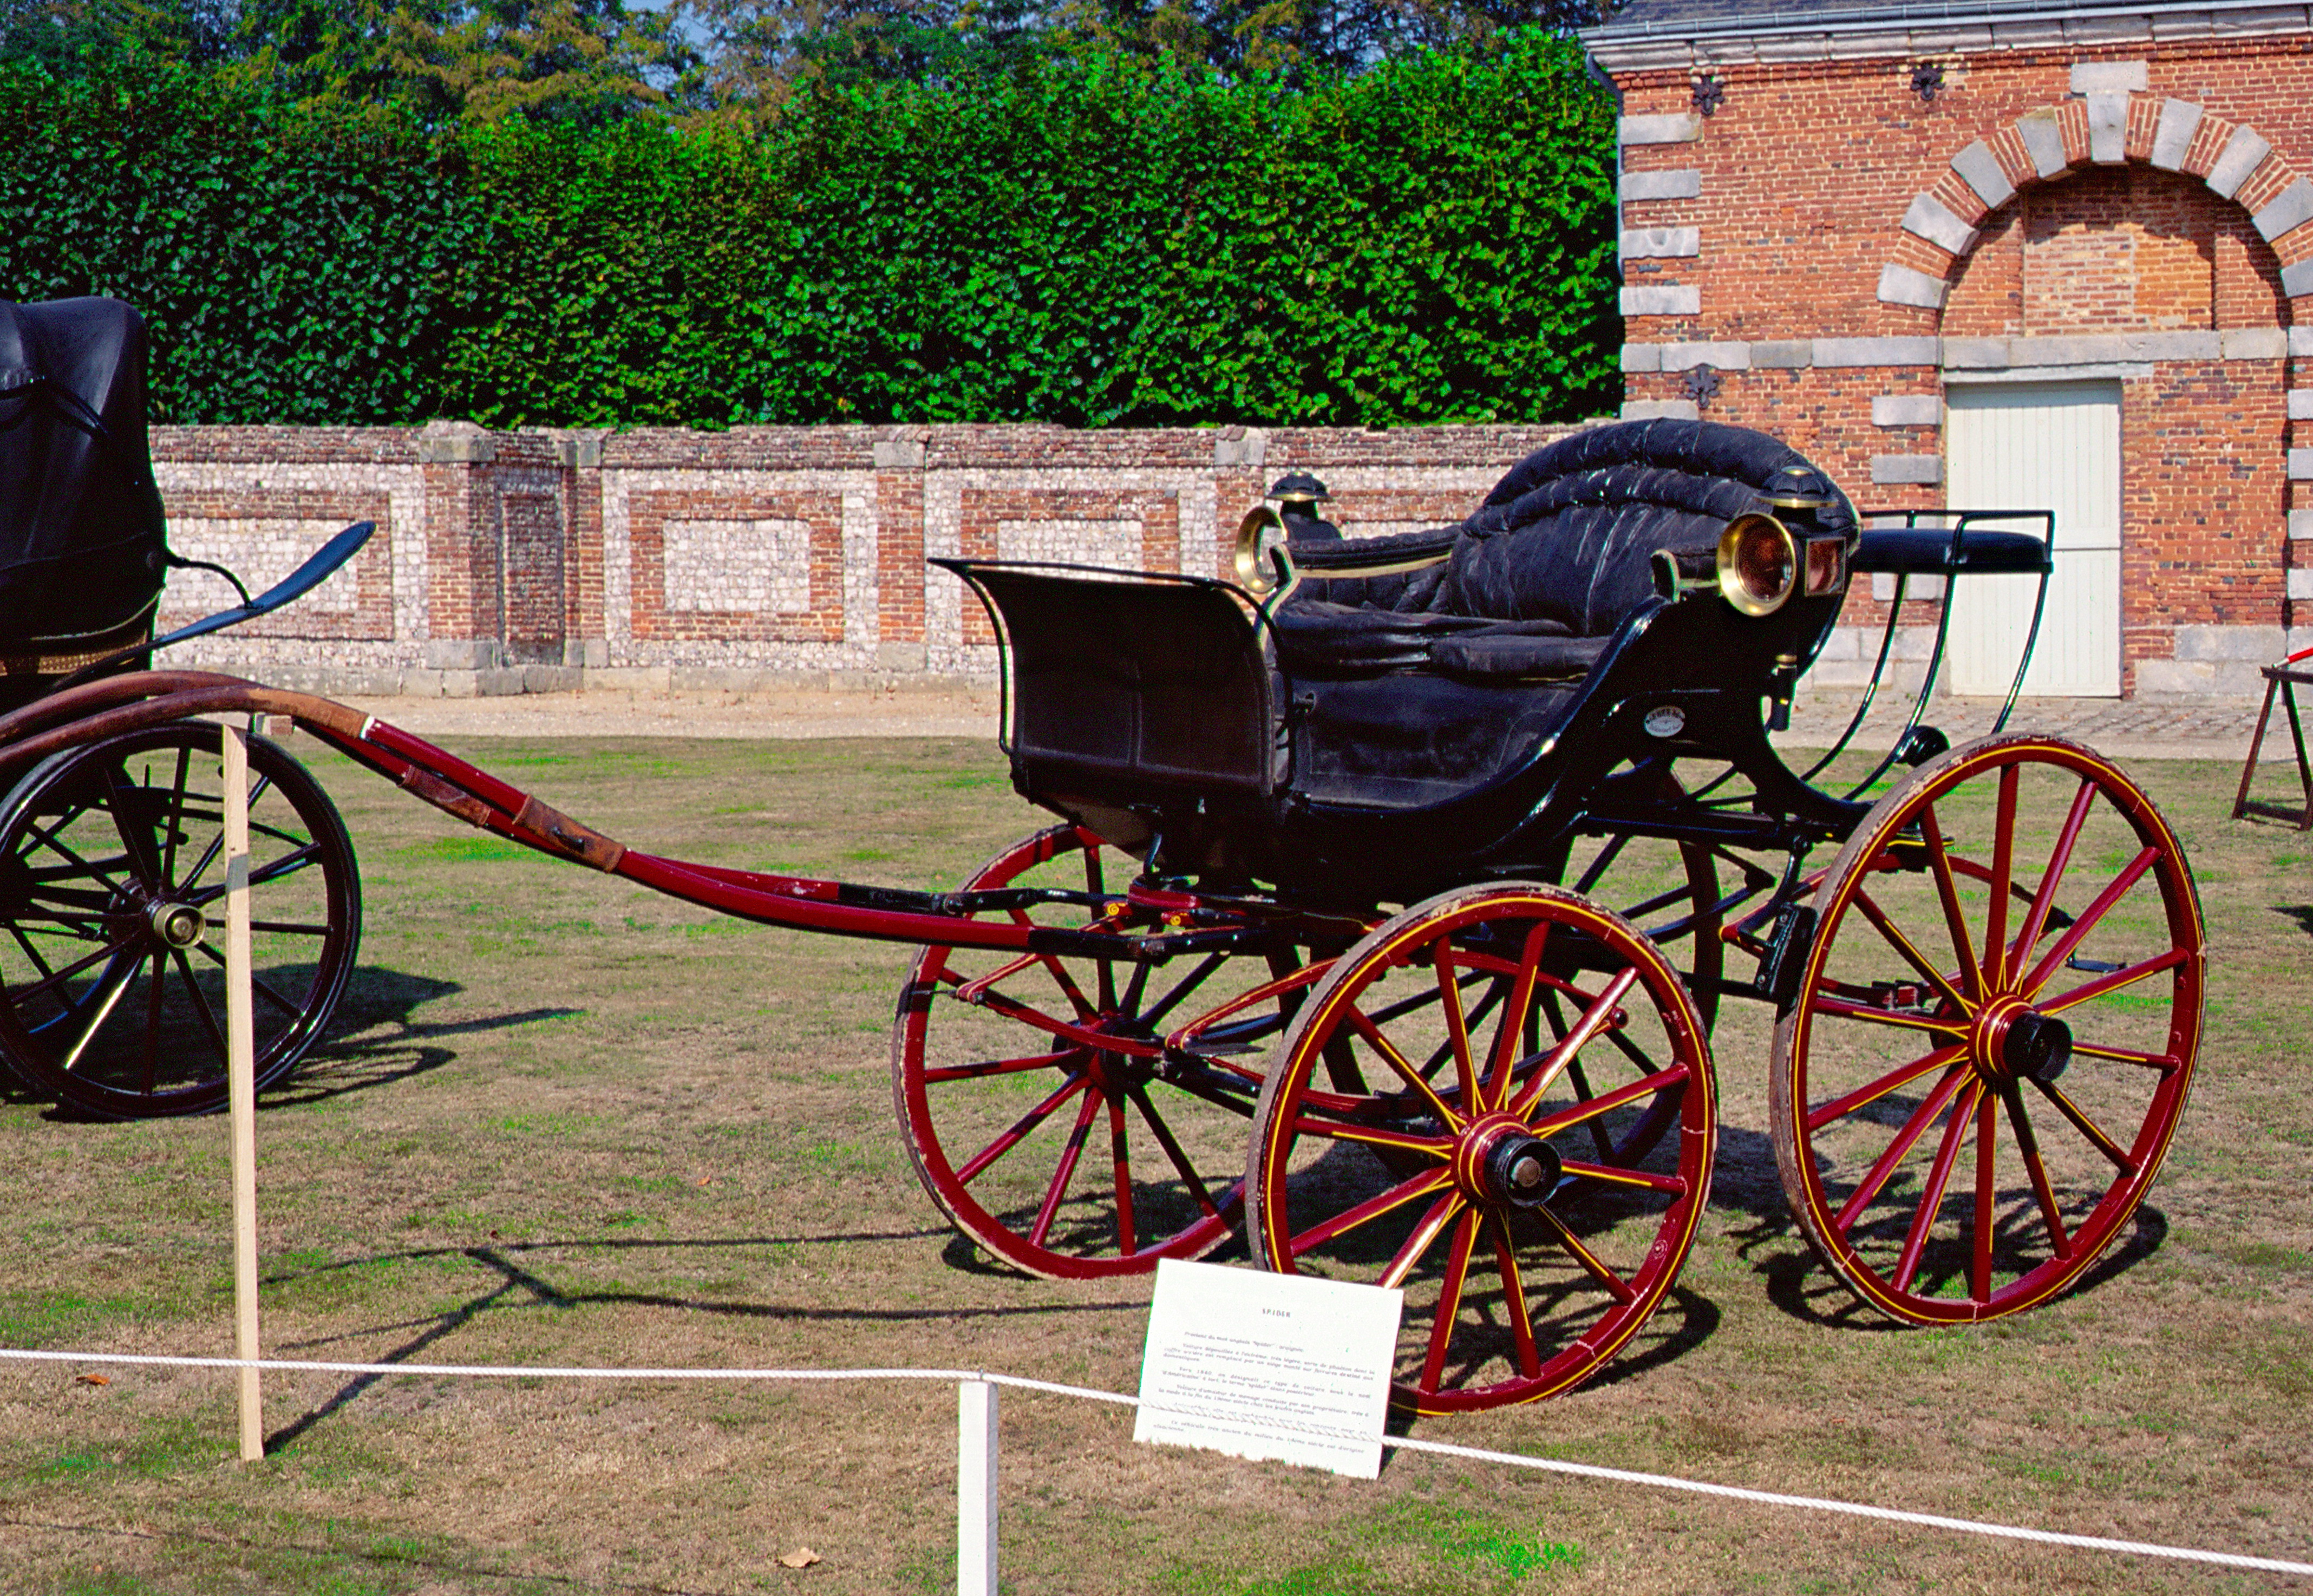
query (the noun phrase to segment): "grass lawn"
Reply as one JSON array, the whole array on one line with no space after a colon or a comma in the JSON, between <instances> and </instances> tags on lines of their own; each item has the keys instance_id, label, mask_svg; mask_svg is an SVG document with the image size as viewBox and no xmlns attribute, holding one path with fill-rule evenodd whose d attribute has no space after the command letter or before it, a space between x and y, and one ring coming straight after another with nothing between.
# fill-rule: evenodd
<instances>
[{"instance_id":1,"label":"grass lawn","mask_svg":"<svg viewBox=\"0 0 2313 1596\"><path fill-rule=\"evenodd\" d=\"M365 939L339 1030L259 1118L267 1349L276 1356L453 1363L976 1366L1123 1390L1136 1385L1148 1284L1045 1284L993 1266L950 1232L918 1187L892 1117L888 1031L909 949L770 931L709 915L473 833L299 740L346 815L364 868ZM2171 762L2136 767L2191 849L2211 932L2210 1001L2195 1096L2150 1202L2088 1288L1988 1328L1918 1331L1875 1323L1817 1267L1786 1215L1763 1125L1770 1015L1730 1002L1715 1030L1724 1128L1713 1202L1684 1276L1640 1355L1559 1401L1419 1425L1435 1439L2045 1528L2313 1560L2313 1109L2302 1041L2313 1022L2313 841L2225 819L2238 769ZM11 1592L938 1592L952 1582L954 1396L945 1386L731 1387L269 1377L266 1461L235 1464L230 1380L214 1373L0 1365L0 1588ZM1130 1443L1129 1410L1007 1392L1004 1407L1003 1553L1008 1587L1025 1592L2267 1591L2289 1581L1758 1509L1400 1453L1376 1484ZM1044 819L1014 796L994 747L979 741L565 743L466 739L455 750L629 843L677 857L921 888L948 886ZM76 1124L14 1095L0 1102L0 1345L221 1355L231 1347L225 1123ZM824 1561L791 1572L775 1558L807 1543Z\"/></svg>"}]
</instances>

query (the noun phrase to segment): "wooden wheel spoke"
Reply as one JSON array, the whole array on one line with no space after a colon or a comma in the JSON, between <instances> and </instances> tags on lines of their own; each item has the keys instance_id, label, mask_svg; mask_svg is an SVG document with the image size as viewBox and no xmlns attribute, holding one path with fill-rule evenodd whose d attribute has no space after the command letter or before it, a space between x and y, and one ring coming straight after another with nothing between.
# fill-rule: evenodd
<instances>
[{"instance_id":1,"label":"wooden wheel spoke","mask_svg":"<svg viewBox=\"0 0 2313 1596\"><path fill-rule=\"evenodd\" d=\"M1134 1086L1127 1093L1202 1213L1216 1219L1221 1216L1221 1209L1185 1155L1170 1127L1154 1108L1142 1088Z\"/></svg>"},{"instance_id":2,"label":"wooden wheel spoke","mask_svg":"<svg viewBox=\"0 0 2313 1596\"><path fill-rule=\"evenodd\" d=\"M2021 969L2043 932L2054 904L2056 892L2068 866L2098 790L2093 782L2084 778L2080 784L2014 943L2010 968Z\"/></svg>"},{"instance_id":3,"label":"wooden wheel spoke","mask_svg":"<svg viewBox=\"0 0 2313 1596\"><path fill-rule=\"evenodd\" d=\"M1619 971L1598 999L1590 1005L1543 1059L1542 1065L1520 1090L1515 1101L1505 1105L1506 1110L1521 1118L1532 1109L1584 1046L1614 1021L1619 1004L1638 979L1639 970L1633 966Z\"/></svg>"},{"instance_id":4,"label":"wooden wheel spoke","mask_svg":"<svg viewBox=\"0 0 2313 1596\"><path fill-rule=\"evenodd\" d=\"M2034 1086L2055 1106L2059 1111L2089 1144L2124 1175L2134 1175L2136 1164L2122 1148L2054 1083L2030 1077Z\"/></svg>"},{"instance_id":5,"label":"wooden wheel spoke","mask_svg":"<svg viewBox=\"0 0 2313 1596\"><path fill-rule=\"evenodd\" d=\"M1976 1113L1976 1169L1971 1277L1973 1301L1988 1304L1992 1294L1992 1247L1996 1215L1996 1142L1993 1132L1997 1107L1994 1094L1989 1090L1979 1092Z\"/></svg>"},{"instance_id":6,"label":"wooden wheel spoke","mask_svg":"<svg viewBox=\"0 0 2313 1596\"><path fill-rule=\"evenodd\" d=\"M1657 1173L1637 1169L1572 1160L1561 1160L1561 1169L1566 1175L1645 1189L1674 1196L1684 1196L1689 1188L1688 1182L1681 1177Z\"/></svg>"},{"instance_id":7,"label":"wooden wheel spoke","mask_svg":"<svg viewBox=\"0 0 2313 1596\"><path fill-rule=\"evenodd\" d=\"M1610 1111L1684 1083L1690 1076L1689 1065L1681 1064L1529 1122L1529 1130L1545 1138L1567 1128L1595 1119Z\"/></svg>"},{"instance_id":8,"label":"wooden wheel spoke","mask_svg":"<svg viewBox=\"0 0 2313 1596\"><path fill-rule=\"evenodd\" d=\"M1057 1019L1021 1001L990 990L978 995L977 1006L1056 1037L1093 1049L1124 1053L1138 1057L1155 1057L1159 1050L1156 1045L1125 1037L1106 1036L1069 1022Z\"/></svg>"},{"instance_id":9,"label":"wooden wheel spoke","mask_svg":"<svg viewBox=\"0 0 2313 1596\"><path fill-rule=\"evenodd\" d=\"M31 963L46 980L52 981L56 978L55 972L24 931L17 919L12 919L8 925L10 934ZM12 990L9 995L13 999L15 995Z\"/></svg>"},{"instance_id":10,"label":"wooden wheel spoke","mask_svg":"<svg viewBox=\"0 0 2313 1596\"><path fill-rule=\"evenodd\" d=\"M1417 1223L1383 1271L1376 1284L1386 1289L1401 1288L1416 1265L1453 1219L1467 1204L1448 1180L1444 1190Z\"/></svg>"},{"instance_id":11,"label":"wooden wheel spoke","mask_svg":"<svg viewBox=\"0 0 2313 1596\"><path fill-rule=\"evenodd\" d=\"M55 991L64 983L94 965L128 949L137 938L137 934L133 928L71 963L49 972L40 981L8 990L9 1001L19 1004Z\"/></svg>"},{"instance_id":12,"label":"wooden wheel spoke","mask_svg":"<svg viewBox=\"0 0 2313 1596\"><path fill-rule=\"evenodd\" d=\"M251 972L251 980L253 993L294 1016L302 1012L302 1005L290 1001L267 981ZM194 951L198 952L214 966L221 969L225 968L226 961L223 954L206 943L195 944Z\"/></svg>"},{"instance_id":13,"label":"wooden wheel spoke","mask_svg":"<svg viewBox=\"0 0 2313 1596\"><path fill-rule=\"evenodd\" d=\"M1297 1115L1291 1124L1295 1134L1424 1154L1444 1161L1451 1159L1454 1143L1450 1136L1428 1135L1305 1112Z\"/></svg>"},{"instance_id":14,"label":"wooden wheel spoke","mask_svg":"<svg viewBox=\"0 0 2313 1596\"><path fill-rule=\"evenodd\" d=\"M1813 1004L1818 1014L1902 1029L1948 1034L1965 1029L1965 1022L1956 1017L1934 1017L1904 1013L1862 1003L1825 995L1819 991Z\"/></svg>"},{"instance_id":15,"label":"wooden wheel spoke","mask_svg":"<svg viewBox=\"0 0 2313 1596\"><path fill-rule=\"evenodd\" d=\"M1971 1080L1950 1114L1894 1271L1892 1282L1897 1291L1910 1290L1936 1216L1940 1210L1952 1170L1975 1116L1975 1108L1983 1092L1982 1083Z\"/></svg>"},{"instance_id":16,"label":"wooden wheel spoke","mask_svg":"<svg viewBox=\"0 0 2313 1596\"><path fill-rule=\"evenodd\" d=\"M1015 963L1023 966L1033 963L1043 968L1073 1007L1079 1020L1087 1019L1113 1006L1113 976L1111 961L1104 960L1097 962L1102 988L1102 1002L1097 1007L1088 1000L1063 964L1053 954L1032 952ZM1013 908L1008 915L1017 925L1032 925L1032 918L1025 909Z\"/></svg>"},{"instance_id":17,"label":"wooden wheel spoke","mask_svg":"<svg viewBox=\"0 0 2313 1596\"><path fill-rule=\"evenodd\" d=\"M1008 1059L990 1060L959 1065L926 1067L921 1074L927 1083L934 1083L1027 1072L1059 1066L1081 1056L1081 1049L1071 1048L1063 1050Z\"/></svg>"},{"instance_id":18,"label":"wooden wheel spoke","mask_svg":"<svg viewBox=\"0 0 2313 1596\"><path fill-rule=\"evenodd\" d=\"M955 1172L959 1184L967 1185L1025 1137L1069 1099L1088 1086L1088 1075L1078 1074L1070 1078L988 1144Z\"/></svg>"},{"instance_id":19,"label":"wooden wheel spoke","mask_svg":"<svg viewBox=\"0 0 2313 1596\"><path fill-rule=\"evenodd\" d=\"M1121 1254L1130 1257L1136 1250L1132 1185L1127 1142L1124 1106L1121 1097L1111 1097L1107 1102L1117 1215L1118 1248Z\"/></svg>"},{"instance_id":20,"label":"wooden wheel spoke","mask_svg":"<svg viewBox=\"0 0 2313 1596\"><path fill-rule=\"evenodd\" d=\"M250 877L250 884L253 888L281 880L319 863L323 851L318 842L308 842L253 869Z\"/></svg>"},{"instance_id":21,"label":"wooden wheel spoke","mask_svg":"<svg viewBox=\"0 0 2313 1596\"><path fill-rule=\"evenodd\" d=\"M170 950L193 1006L210 1040L221 1066L228 1059L229 1049L222 1025L196 978L194 970L182 950Z\"/></svg>"},{"instance_id":22,"label":"wooden wheel spoke","mask_svg":"<svg viewBox=\"0 0 2313 1596\"><path fill-rule=\"evenodd\" d=\"M2164 1074L2171 1073L2182 1066L2182 1061L2172 1054L2155 1054L2098 1044L2079 1042L2076 1039L2071 1050L2074 1058L2089 1057L2124 1063L2157 1070Z\"/></svg>"},{"instance_id":23,"label":"wooden wheel spoke","mask_svg":"<svg viewBox=\"0 0 2313 1596\"><path fill-rule=\"evenodd\" d=\"M1521 947L1520 958L1508 998L1498 1017L1488 1075L1472 1106L1481 1112L1507 1106L1509 1096L1512 1072L1519 1057L1519 1043L1526 1026L1540 972L1540 960L1553 923L1541 919L1528 928Z\"/></svg>"},{"instance_id":24,"label":"wooden wheel spoke","mask_svg":"<svg viewBox=\"0 0 2313 1596\"><path fill-rule=\"evenodd\" d=\"M1474 1106L1479 1097L1479 1077L1449 946L1440 946L1436 958L1436 972L1441 1010L1447 1021L1447 1044L1451 1050L1462 1103Z\"/></svg>"},{"instance_id":25,"label":"wooden wheel spoke","mask_svg":"<svg viewBox=\"0 0 2313 1596\"><path fill-rule=\"evenodd\" d=\"M1591 1250L1557 1215L1545 1206L1532 1210L1552 1232L1560 1246L1568 1252L1587 1273L1618 1302L1626 1303L1636 1300L1636 1290L1596 1257Z\"/></svg>"},{"instance_id":26,"label":"wooden wheel spoke","mask_svg":"<svg viewBox=\"0 0 2313 1596\"><path fill-rule=\"evenodd\" d=\"M1292 1236L1289 1242L1291 1255L1297 1258L1339 1237L1429 1195L1451 1187L1450 1171L1440 1168L1411 1178Z\"/></svg>"},{"instance_id":27,"label":"wooden wheel spoke","mask_svg":"<svg viewBox=\"0 0 2313 1596\"><path fill-rule=\"evenodd\" d=\"M2055 1014L2142 981L2153 975L2185 964L2189 956L2184 950L2173 948L2168 951L2106 974L2078 987L2034 1004L2036 1010L2043 1014Z\"/></svg>"},{"instance_id":28,"label":"wooden wheel spoke","mask_svg":"<svg viewBox=\"0 0 2313 1596\"><path fill-rule=\"evenodd\" d=\"M1958 1060L1966 1054L1965 1045L1954 1044L1938 1049L1899 1066L1872 1082L1808 1110L1806 1118L1807 1128L1812 1132L1864 1107L1910 1083Z\"/></svg>"},{"instance_id":29,"label":"wooden wheel spoke","mask_svg":"<svg viewBox=\"0 0 2313 1596\"><path fill-rule=\"evenodd\" d=\"M1432 1085L1374 1022L1352 1005L1348 1009L1346 1016L1351 1028L1437 1116L1442 1124L1450 1128L1457 1128L1472 1116L1454 1110Z\"/></svg>"},{"instance_id":30,"label":"wooden wheel spoke","mask_svg":"<svg viewBox=\"0 0 2313 1596\"><path fill-rule=\"evenodd\" d=\"M1967 997L1979 1001L1983 995L1980 972L1958 896L1953 864L1933 806L1931 802L1922 806L1920 821L1930 855L1930 864Z\"/></svg>"},{"instance_id":31,"label":"wooden wheel spoke","mask_svg":"<svg viewBox=\"0 0 2313 1596\"><path fill-rule=\"evenodd\" d=\"M160 860L154 849L152 834L134 820L134 811L142 807L138 795L149 790L129 781L126 771L116 760L105 759L101 773L107 797L106 806L132 871L148 889L158 890L165 887L159 875Z\"/></svg>"},{"instance_id":32,"label":"wooden wheel spoke","mask_svg":"<svg viewBox=\"0 0 2313 1596\"><path fill-rule=\"evenodd\" d=\"M1530 1381L1539 1377L1542 1366L1513 1239L1509 1235L1507 1218L1498 1212L1491 1216L1490 1229L1509 1319L1519 1372L1522 1377Z\"/></svg>"},{"instance_id":33,"label":"wooden wheel spoke","mask_svg":"<svg viewBox=\"0 0 2313 1596\"><path fill-rule=\"evenodd\" d=\"M1152 1030L1162 1022L1165 1017L1185 998L1203 985L1227 961L1227 954L1214 952L1202 960L1157 1001L1143 1009L1138 1016L1139 1022Z\"/></svg>"},{"instance_id":34,"label":"wooden wheel spoke","mask_svg":"<svg viewBox=\"0 0 2313 1596\"><path fill-rule=\"evenodd\" d=\"M1953 985L1949 978L1932 965L1906 934L1896 926L1869 892L1858 888L1853 901L1886 943L1964 1016L1975 1013L1977 1004Z\"/></svg>"},{"instance_id":35,"label":"wooden wheel spoke","mask_svg":"<svg viewBox=\"0 0 2313 1596\"><path fill-rule=\"evenodd\" d=\"M2017 987L2018 993L2028 1000L2035 998L2049 979L2128 891L2132 890L2160 855L2159 847L2147 846L2088 907Z\"/></svg>"},{"instance_id":36,"label":"wooden wheel spoke","mask_svg":"<svg viewBox=\"0 0 2313 1596\"><path fill-rule=\"evenodd\" d=\"M115 1008L127 993L143 960L139 958L119 962L115 969L108 971L99 990L90 995L96 1002L95 1009L72 1046L60 1059L61 1069L68 1073L75 1068L90 1045L110 1019Z\"/></svg>"},{"instance_id":37,"label":"wooden wheel spoke","mask_svg":"<svg viewBox=\"0 0 2313 1596\"><path fill-rule=\"evenodd\" d=\"M1461 1307L1462 1297L1480 1219L1477 1209L1465 1207L1456 1221L1419 1383L1419 1390L1433 1394L1438 1388Z\"/></svg>"},{"instance_id":38,"label":"wooden wheel spoke","mask_svg":"<svg viewBox=\"0 0 2313 1596\"><path fill-rule=\"evenodd\" d=\"M61 866L31 872L36 882L52 880L88 880L101 882L108 894L121 894L128 890L117 873L123 865L133 869L133 861L127 858L90 860L60 840L63 831L87 811L83 810L62 817L54 826L44 829L36 823L27 825L27 842L57 855L66 863ZM29 860L31 846L19 849L19 857Z\"/></svg>"},{"instance_id":39,"label":"wooden wheel spoke","mask_svg":"<svg viewBox=\"0 0 2313 1596\"><path fill-rule=\"evenodd\" d=\"M2017 763L2007 763L1999 768L1994 822L1994 842L1983 957L1985 990L1999 992L2005 986L2007 953L2006 936L2010 893L2014 882L2014 842L2017 794L2021 770Z\"/></svg>"},{"instance_id":40,"label":"wooden wheel spoke","mask_svg":"<svg viewBox=\"0 0 2313 1596\"><path fill-rule=\"evenodd\" d=\"M149 1096L157 1091L159 1043L163 1020L165 970L165 956L157 950L150 958L146 969L147 999L145 1025L141 1055L143 1091Z\"/></svg>"},{"instance_id":41,"label":"wooden wheel spoke","mask_svg":"<svg viewBox=\"0 0 2313 1596\"><path fill-rule=\"evenodd\" d=\"M1087 1091L1031 1230L1028 1238L1032 1246L1042 1246L1074 1175L1094 1119L1102 1103L1102 1093Z\"/></svg>"},{"instance_id":42,"label":"wooden wheel spoke","mask_svg":"<svg viewBox=\"0 0 2313 1596\"><path fill-rule=\"evenodd\" d=\"M1878 1194L1895 1171L1939 1114L1970 1077L1965 1066L1954 1068L1905 1122L1832 1220L1834 1228L1843 1236Z\"/></svg>"},{"instance_id":43,"label":"wooden wheel spoke","mask_svg":"<svg viewBox=\"0 0 2313 1596\"><path fill-rule=\"evenodd\" d=\"M2056 1258L2070 1259L2074 1247L2062 1220L2060 1208L2039 1151L2036 1134L2019 1090L2011 1083L2001 1096L2018 1146L2019 1156L2026 1168L2039 1213Z\"/></svg>"},{"instance_id":44,"label":"wooden wheel spoke","mask_svg":"<svg viewBox=\"0 0 2313 1596\"><path fill-rule=\"evenodd\" d=\"M179 842L184 829L183 821L185 801L189 785L190 750L189 746L180 745L176 751L175 767L171 782L167 830L163 850L162 878L173 882Z\"/></svg>"}]
</instances>

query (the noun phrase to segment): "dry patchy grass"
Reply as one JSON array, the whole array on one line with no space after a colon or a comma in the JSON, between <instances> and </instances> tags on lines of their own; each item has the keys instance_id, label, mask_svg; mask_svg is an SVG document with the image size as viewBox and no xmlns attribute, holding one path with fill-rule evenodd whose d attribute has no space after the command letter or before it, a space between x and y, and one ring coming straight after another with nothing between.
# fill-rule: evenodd
<instances>
[{"instance_id":1,"label":"dry patchy grass","mask_svg":"<svg viewBox=\"0 0 2313 1596\"><path fill-rule=\"evenodd\" d=\"M1126 1390L1136 1381L1148 1286L1045 1285L989 1267L947 1232L916 1185L891 1120L886 1031L906 950L750 928L477 837L331 759L316 757L363 856L369 926L344 1030L259 1119L268 1350L286 1357L571 1364L965 1364ZM2025 1318L1972 1331L1898 1331L1858 1314L1790 1228L1763 1133L1766 1016L1731 1004L1717 1032L1727 1133L1713 1206L1675 1299L1609 1377L1557 1403L1423 1425L1419 1433L1470 1443L2079 1531L2312 1557L2313 1111L2302 1070L2313 938L2313 843L2224 820L2232 771L2173 764L2142 771L2192 846L2213 936L2210 1022L2200 1080L2175 1153L2136 1230L2089 1287ZM268 1382L270 1456L248 1469L231 1462L230 1390L215 1375L118 1369L102 1387L34 1365L0 1370L0 1585L28 1592L936 1592L951 1578L953 1395L943 1386L740 1387L276 1377ZM1840 1592L2277 1589L2288 1582L1807 1517L1399 1454L1375 1485L1131 1443L1121 1410L1007 1395L1002 1504L1007 1585L1026 1592ZM494 743L460 751L620 837L673 855L909 885L945 885L1035 824L984 743ZM223 1123L78 1124L15 1099L0 1105L0 1344L222 1354L230 1345ZM789 1573L774 1557L807 1542L826 1560Z\"/></svg>"}]
</instances>

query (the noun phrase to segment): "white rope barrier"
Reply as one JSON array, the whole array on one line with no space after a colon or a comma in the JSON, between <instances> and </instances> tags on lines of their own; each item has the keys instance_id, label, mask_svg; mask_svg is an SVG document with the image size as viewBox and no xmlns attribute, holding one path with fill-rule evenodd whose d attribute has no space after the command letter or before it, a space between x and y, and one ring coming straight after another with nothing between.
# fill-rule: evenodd
<instances>
[{"instance_id":1,"label":"white rope barrier","mask_svg":"<svg viewBox=\"0 0 2313 1596\"><path fill-rule=\"evenodd\" d=\"M984 1371L954 1369L872 1368L816 1370L646 1368L351 1363L312 1360L220 1358L0 1348L0 1360L324 1373L486 1378L706 1381L771 1381L829 1382L882 1381L943 1381L981 1388L986 1398L962 1391L959 1411L959 1590L975 1592L995 1590L995 1387L1007 1387L1138 1408L1141 1401L1132 1395ZM1686 1479L1673 1477L1384 1434L1384 1447L1756 1504L2061 1547L2289 1574L2313 1575L2313 1563L2047 1530ZM970 1494L976 1471L980 1495Z\"/></svg>"}]
</instances>

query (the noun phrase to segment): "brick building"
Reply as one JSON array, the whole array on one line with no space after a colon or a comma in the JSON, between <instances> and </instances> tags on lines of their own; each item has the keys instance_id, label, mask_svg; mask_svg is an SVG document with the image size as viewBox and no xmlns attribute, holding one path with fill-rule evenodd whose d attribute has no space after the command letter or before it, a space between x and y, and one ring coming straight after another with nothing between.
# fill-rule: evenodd
<instances>
[{"instance_id":1,"label":"brick building","mask_svg":"<svg viewBox=\"0 0 2313 1596\"><path fill-rule=\"evenodd\" d=\"M2032 691L2135 695L2245 691L2313 614L2313 447L2292 448L2291 426L2313 428L2313 25L2308 8L2244 2L2062 6L1982 0L1879 5L1787 0L1631 0L1584 41L1619 98L1625 416L1701 415L1776 432L1832 470L1866 508L2046 507L2058 510L2058 568ZM1954 595L1954 688L2001 688L2027 601L1978 578ZM1846 618L1875 625L1886 612L1860 590Z\"/></svg>"}]
</instances>

